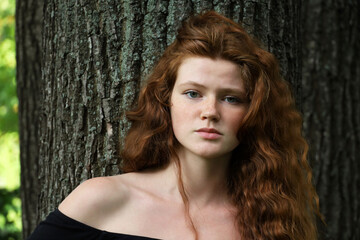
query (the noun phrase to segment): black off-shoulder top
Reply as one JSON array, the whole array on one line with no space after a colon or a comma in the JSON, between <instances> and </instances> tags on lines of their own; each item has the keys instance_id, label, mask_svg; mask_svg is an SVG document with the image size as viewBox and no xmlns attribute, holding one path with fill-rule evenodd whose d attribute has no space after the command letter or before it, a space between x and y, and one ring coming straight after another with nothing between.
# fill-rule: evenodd
<instances>
[{"instance_id":1,"label":"black off-shoulder top","mask_svg":"<svg viewBox=\"0 0 360 240\"><path fill-rule=\"evenodd\" d=\"M109 232L97 229L75 220L65 215L57 209L49 214L47 218L39 224L32 234L26 240L161 240L157 239L148 237L117 233Z\"/></svg>"}]
</instances>

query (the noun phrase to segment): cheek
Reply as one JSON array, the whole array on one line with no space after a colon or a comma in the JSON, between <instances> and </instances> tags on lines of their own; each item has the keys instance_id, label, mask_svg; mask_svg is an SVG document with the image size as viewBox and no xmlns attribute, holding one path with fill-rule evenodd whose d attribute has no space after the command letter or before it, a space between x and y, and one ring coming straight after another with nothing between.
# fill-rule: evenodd
<instances>
[{"instance_id":1,"label":"cheek","mask_svg":"<svg viewBox=\"0 0 360 240\"><path fill-rule=\"evenodd\" d=\"M183 125L187 125L183 123L186 121L186 117L184 115L184 109L181 108L183 107L177 106L172 106L170 109L171 113L171 117L172 125L174 132L181 131L180 129L182 129Z\"/></svg>"},{"instance_id":2,"label":"cheek","mask_svg":"<svg viewBox=\"0 0 360 240\"><path fill-rule=\"evenodd\" d=\"M189 105L187 101L181 98L180 96L176 95L171 100L172 103L170 108L171 118L173 126L173 128L178 128L182 126L186 126L188 124L185 122L189 122L193 117L194 111L193 107Z\"/></svg>"},{"instance_id":3,"label":"cheek","mask_svg":"<svg viewBox=\"0 0 360 240\"><path fill-rule=\"evenodd\" d=\"M242 112L239 112L229 115L227 119L228 125L231 130L234 134L238 135L238 132L241 126L241 123L246 113L245 111L240 111Z\"/></svg>"}]
</instances>

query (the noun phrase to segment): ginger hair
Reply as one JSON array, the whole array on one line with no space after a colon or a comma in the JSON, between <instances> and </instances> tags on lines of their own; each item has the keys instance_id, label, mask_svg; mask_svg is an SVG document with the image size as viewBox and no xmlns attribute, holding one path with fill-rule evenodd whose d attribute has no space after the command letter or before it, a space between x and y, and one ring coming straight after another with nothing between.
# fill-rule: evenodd
<instances>
[{"instance_id":1,"label":"ginger hair","mask_svg":"<svg viewBox=\"0 0 360 240\"><path fill-rule=\"evenodd\" d=\"M126 114L132 125L125 140L122 155L123 160L121 168L123 172L139 171L150 168L160 168L166 166L171 159L175 159L177 166L181 171L179 160L176 155L176 149L179 144L173 133L170 114L170 97L176 80L178 68L186 57L204 57L228 60L238 65L241 72L241 80L244 81L249 101L249 109L241 124L238 134L241 143L233 152L227 176L228 197L237 209L236 225L243 240L256 239L260 240L281 239L291 239L300 240L317 239L316 216L320 216L318 197L312 183L312 174L307 159L308 145L302 135L302 117L296 109L289 85L281 76L277 60L272 54L266 51L245 31L241 25L215 12L211 11L191 17L182 23L175 40L165 51L149 76L146 84L140 92L137 106ZM179 188L187 210L189 205L179 172Z\"/></svg>"}]
</instances>

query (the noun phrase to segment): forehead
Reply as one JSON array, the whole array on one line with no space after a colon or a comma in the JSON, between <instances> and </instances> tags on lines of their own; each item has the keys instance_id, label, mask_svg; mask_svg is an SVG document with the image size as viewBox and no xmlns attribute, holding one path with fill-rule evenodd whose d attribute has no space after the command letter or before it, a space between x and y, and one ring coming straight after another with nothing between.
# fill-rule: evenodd
<instances>
[{"instance_id":1,"label":"forehead","mask_svg":"<svg viewBox=\"0 0 360 240\"><path fill-rule=\"evenodd\" d=\"M239 66L232 62L227 60L221 59L214 59L203 57L188 57L183 61L179 67L176 80L175 85L183 85L189 83L197 83L206 86L218 86L238 88L243 88L243 82L241 79L241 74Z\"/></svg>"}]
</instances>

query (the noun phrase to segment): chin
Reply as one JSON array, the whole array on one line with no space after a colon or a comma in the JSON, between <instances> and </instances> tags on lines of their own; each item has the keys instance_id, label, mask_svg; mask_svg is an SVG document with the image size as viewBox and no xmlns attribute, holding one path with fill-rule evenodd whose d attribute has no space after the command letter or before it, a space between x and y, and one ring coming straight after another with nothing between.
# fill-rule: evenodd
<instances>
[{"instance_id":1,"label":"chin","mask_svg":"<svg viewBox=\"0 0 360 240\"><path fill-rule=\"evenodd\" d=\"M232 153L219 151L214 151L216 149L210 149L213 151L208 151L210 150L208 149L205 151L201 151L195 152L193 153L200 157L206 159L213 159L226 158Z\"/></svg>"},{"instance_id":2,"label":"chin","mask_svg":"<svg viewBox=\"0 0 360 240\"><path fill-rule=\"evenodd\" d=\"M181 147L179 150L186 154L186 152L198 157L206 159L220 159L222 158L227 159L231 154L233 149L228 147L229 146L224 146L224 144L220 144L217 142L210 142L212 143L206 142L208 143L200 143L192 145L191 146L188 142L186 145L181 145Z\"/></svg>"}]
</instances>

